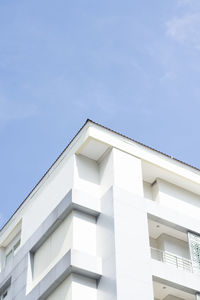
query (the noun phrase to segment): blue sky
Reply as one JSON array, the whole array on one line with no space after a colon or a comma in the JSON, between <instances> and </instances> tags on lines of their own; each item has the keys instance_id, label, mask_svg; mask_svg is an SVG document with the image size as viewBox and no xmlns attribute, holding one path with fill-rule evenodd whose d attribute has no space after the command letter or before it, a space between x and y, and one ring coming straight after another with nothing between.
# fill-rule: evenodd
<instances>
[{"instance_id":1,"label":"blue sky","mask_svg":"<svg viewBox=\"0 0 200 300\"><path fill-rule=\"evenodd\" d=\"M0 163L1 167L0 180L1 189L0 204L0 226L4 224L85 121L89 118L190 164L200 167L200 137L199 133L200 93L200 0L169 0L165 1L147 0L136 1L132 0L121 1L115 0L77 0L73 1L59 0L54 1L50 0L0 0L0 7Z\"/></svg>"}]
</instances>

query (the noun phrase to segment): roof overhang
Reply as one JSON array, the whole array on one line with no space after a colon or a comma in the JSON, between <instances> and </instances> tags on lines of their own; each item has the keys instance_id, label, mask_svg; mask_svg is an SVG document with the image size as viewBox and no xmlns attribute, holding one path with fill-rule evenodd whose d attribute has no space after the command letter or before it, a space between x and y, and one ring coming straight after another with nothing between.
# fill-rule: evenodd
<instances>
[{"instance_id":1,"label":"roof overhang","mask_svg":"<svg viewBox=\"0 0 200 300\"><path fill-rule=\"evenodd\" d=\"M111 148L114 147L129 154L137 157L142 160L142 164L144 179L150 182L155 180L154 175L151 175L159 171L159 177L162 178L167 176L168 180L178 185L185 185L190 190L200 195L200 170L196 168L149 147L123 135L88 119L72 140L52 165L33 189L1 230L1 234L14 218L24 207L31 199L33 197L54 171L63 159L74 154L80 154L97 161Z\"/></svg>"}]
</instances>

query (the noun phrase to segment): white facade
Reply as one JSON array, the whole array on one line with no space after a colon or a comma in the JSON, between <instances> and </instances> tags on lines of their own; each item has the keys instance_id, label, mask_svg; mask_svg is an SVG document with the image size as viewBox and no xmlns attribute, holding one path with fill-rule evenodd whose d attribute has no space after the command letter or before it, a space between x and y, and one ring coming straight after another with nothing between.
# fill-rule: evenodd
<instances>
[{"instance_id":1,"label":"white facade","mask_svg":"<svg viewBox=\"0 0 200 300\"><path fill-rule=\"evenodd\" d=\"M25 299L72 300L86 299L91 300L127 300L131 299L156 300L200 300L200 171L194 168L88 120L70 144L52 166L0 232L0 299L10 299L21 300Z\"/></svg>"}]
</instances>

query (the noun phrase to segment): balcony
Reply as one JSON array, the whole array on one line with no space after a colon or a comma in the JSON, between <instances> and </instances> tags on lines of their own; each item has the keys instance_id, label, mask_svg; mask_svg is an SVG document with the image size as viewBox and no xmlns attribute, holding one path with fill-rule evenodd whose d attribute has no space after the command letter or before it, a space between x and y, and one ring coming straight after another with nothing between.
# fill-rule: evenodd
<instances>
[{"instance_id":1,"label":"balcony","mask_svg":"<svg viewBox=\"0 0 200 300\"><path fill-rule=\"evenodd\" d=\"M191 291L185 290L181 287L179 286L169 284L171 283L166 284L166 282L162 282L162 281L159 282L155 280L153 282L154 296L154 300L196 300L198 299L196 295L195 291Z\"/></svg>"},{"instance_id":2,"label":"balcony","mask_svg":"<svg viewBox=\"0 0 200 300\"><path fill-rule=\"evenodd\" d=\"M152 273L154 284L154 300L195 300L200 299L195 295L200 292L199 288L200 268L198 261L192 260L190 254L189 236L187 230L184 228L177 226L162 219L154 218L153 216L149 215L148 221L150 249L152 261L151 260Z\"/></svg>"},{"instance_id":3,"label":"balcony","mask_svg":"<svg viewBox=\"0 0 200 300\"><path fill-rule=\"evenodd\" d=\"M151 257L156 260L175 267L180 270L187 271L185 272L195 273L196 275L200 275L200 265L196 261L196 263L191 260L188 238L187 232L180 231L167 225L157 221L150 219L148 220L149 228L149 236L151 251Z\"/></svg>"},{"instance_id":4,"label":"balcony","mask_svg":"<svg viewBox=\"0 0 200 300\"><path fill-rule=\"evenodd\" d=\"M175 266L178 269L193 273L198 273L200 276L200 268L193 266L192 261L180 256L178 256L172 253L151 247L151 256L152 258L167 264Z\"/></svg>"}]
</instances>

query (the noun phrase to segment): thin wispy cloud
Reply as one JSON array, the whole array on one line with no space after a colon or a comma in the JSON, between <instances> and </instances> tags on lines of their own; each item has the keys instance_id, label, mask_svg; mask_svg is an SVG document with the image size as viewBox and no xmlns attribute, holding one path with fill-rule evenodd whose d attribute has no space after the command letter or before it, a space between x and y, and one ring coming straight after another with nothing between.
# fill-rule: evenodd
<instances>
[{"instance_id":1,"label":"thin wispy cloud","mask_svg":"<svg viewBox=\"0 0 200 300\"><path fill-rule=\"evenodd\" d=\"M193 0L178 0L178 6L186 6L184 5L192 4Z\"/></svg>"},{"instance_id":2,"label":"thin wispy cloud","mask_svg":"<svg viewBox=\"0 0 200 300\"><path fill-rule=\"evenodd\" d=\"M176 74L174 72L170 71L166 71L166 73L164 73L164 75L160 78L160 82L163 83L167 81L171 81L176 79Z\"/></svg>"},{"instance_id":3,"label":"thin wispy cloud","mask_svg":"<svg viewBox=\"0 0 200 300\"><path fill-rule=\"evenodd\" d=\"M125 128L130 135L155 146L160 142L159 147L167 152L175 152L182 155L181 159L199 165L198 136L195 130L198 126L200 105L199 77L200 43L200 0L153 1L156 6L150 1L137 1L93 1L90 6L83 1L55 1L54 5L49 5L49 1L1 1L0 8L0 126L1 145L0 151L2 174L2 195L4 202L1 211L5 217L12 214L12 206L16 207L29 189L31 181L34 185L40 173L45 169L59 150L60 145L73 135L87 117L121 131ZM175 142L171 143L172 131ZM15 188L9 188L12 181ZM25 175L30 173L31 179ZM36 164L36 154L39 158ZM189 150L188 145L192 145Z\"/></svg>"},{"instance_id":4,"label":"thin wispy cloud","mask_svg":"<svg viewBox=\"0 0 200 300\"><path fill-rule=\"evenodd\" d=\"M180 43L185 44L190 47L193 47L199 50L200 50L200 12L198 13L194 13L185 15L182 17L178 17L174 18L167 22L166 26L166 30L168 37L169 37Z\"/></svg>"},{"instance_id":5,"label":"thin wispy cloud","mask_svg":"<svg viewBox=\"0 0 200 300\"><path fill-rule=\"evenodd\" d=\"M188 9L188 8L194 10L198 8L199 8L199 0L177 0L177 4L178 8L184 8L184 7Z\"/></svg>"}]
</instances>

